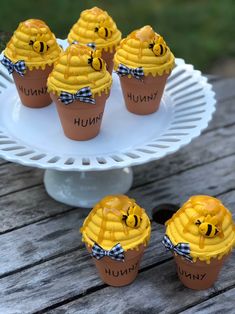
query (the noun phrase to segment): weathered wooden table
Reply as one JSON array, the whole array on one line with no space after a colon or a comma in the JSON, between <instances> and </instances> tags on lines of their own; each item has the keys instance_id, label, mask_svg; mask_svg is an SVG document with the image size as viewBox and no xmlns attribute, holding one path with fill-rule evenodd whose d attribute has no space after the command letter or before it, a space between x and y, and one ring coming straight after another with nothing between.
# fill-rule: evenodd
<instances>
[{"instance_id":1,"label":"weathered wooden table","mask_svg":"<svg viewBox=\"0 0 235 314\"><path fill-rule=\"evenodd\" d=\"M234 313L235 285L235 251L224 267L216 284L209 290L197 292L184 287L177 278L175 266L171 256L160 243L164 233L164 226L153 222L151 241L142 261L140 274L132 285L121 288L110 287L101 282L81 240L79 229L88 210L66 206L51 199L45 192L42 181L44 171L21 166L0 160L0 251L0 314L17 313L23 314L30 313L145 313ZM212 79L218 102L217 111L207 130L197 139L177 153L164 159L135 168L134 186L128 194L149 211L156 205L163 202L182 203L191 195L203 193L219 197L232 211L235 219L235 79Z\"/></svg>"}]
</instances>

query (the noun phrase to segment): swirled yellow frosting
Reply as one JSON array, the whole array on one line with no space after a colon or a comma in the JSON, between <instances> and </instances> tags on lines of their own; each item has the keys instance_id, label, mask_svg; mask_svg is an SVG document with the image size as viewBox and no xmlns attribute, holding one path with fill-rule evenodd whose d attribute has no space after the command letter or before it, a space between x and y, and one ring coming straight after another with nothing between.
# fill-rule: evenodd
<instances>
[{"instance_id":1,"label":"swirled yellow frosting","mask_svg":"<svg viewBox=\"0 0 235 314\"><path fill-rule=\"evenodd\" d=\"M47 84L49 92L53 92L59 94L64 91L71 93L76 93L80 89L87 86L91 87L92 96L99 95L103 92L108 93L110 89L112 82L111 76L104 65L101 70L97 71L89 64L89 60L94 51L90 48L85 45L75 44L71 44L60 56L48 78Z\"/></svg>"},{"instance_id":2,"label":"swirled yellow frosting","mask_svg":"<svg viewBox=\"0 0 235 314\"><path fill-rule=\"evenodd\" d=\"M167 45L163 39L159 34L155 33L151 26L148 25L136 30L129 34L126 38L122 40L115 54L114 59L114 69L117 70L119 64L123 64L130 68L142 67L145 75L149 75L150 74L154 76L159 75L170 72L174 66L175 62L174 56ZM159 41L160 39L166 48L164 54L157 56L150 47L151 43L153 45Z\"/></svg>"},{"instance_id":3,"label":"swirled yellow frosting","mask_svg":"<svg viewBox=\"0 0 235 314\"><path fill-rule=\"evenodd\" d=\"M235 228L231 213L229 211L219 200L210 196L203 195L193 196L175 213L171 219L166 222L167 227L166 232L174 245L176 245L181 242L190 244L190 254L195 262L197 259L210 263L210 258L216 258L221 259L226 254L230 252L235 244ZM212 230L208 228L208 232L212 232L218 229L218 233L214 232L211 237L206 236L201 233L199 226L195 223L198 221L205 221L205 226L209 223L213 222Z\"/></svg>"},{"instance_id":4,"label":"swirled yellow frosting","mask_svg":"<svg viewBox=\"0 0 235 314\"><path fill-rule=\"evenodd\" d=\"M44 69L46 65L52 65L58 58L60 54L61 49L57 43L54 35L49 28L43 21L35 19L31 19L21 22L8 43L5 50L4 49L4 54L14 63L20 60L24 60L27 67L31 70L34 68L40 68ZM41 48L35 49L35 42L42 45L42 52L39 51Z\"/></svg>"},{"instance_id":5,"label":"swirled yellow frosting","mask_svg":"<svg viewBox=\"0 0 235 314\"><path fill-rule=\"evenodd\" d=\"M144 209L141 208L141 224L136 228L128 227L123 219L123 212L127 213L129 207L137 204L134 199L131 199L124 195L116 195L112 196L107 196L97 203L85 220L81 231L84 242L91 246L95 243L99 244L104 249L108 250L118 243L120 243L124 250L133 249L137 249L142 244L147 246L150 236L151 228L150 221Z\"/></svg>"},{"instance_id":6,"label":"swirled yellow frosting","mask_svg":"<svg viewBox=\"0 0 235 314\"><path fill-rule=\"evenodd\" d=\"M81 14L78 20L73 26L70 31L68 35L68 39L69 43L76 41L86 44L91 42L96 44L97 49L101 49L108 50L112 52L114 48L118 45L121 39L121 32L118 30L116 25L112 18L109 16L107 12L97 7L93 7L92 9L84 10ZM102 27L106 28L108 33L106 38L102 38L99 31L97 30Z\"/></svg>"}]
</instances>

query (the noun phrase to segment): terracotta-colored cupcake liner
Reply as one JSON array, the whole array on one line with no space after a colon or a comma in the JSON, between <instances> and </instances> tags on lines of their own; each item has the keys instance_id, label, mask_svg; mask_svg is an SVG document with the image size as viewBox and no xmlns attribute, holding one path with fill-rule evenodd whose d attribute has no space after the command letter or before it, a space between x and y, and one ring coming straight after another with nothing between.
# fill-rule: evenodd
<instances>
[{"instance_id":1,"label":"terracotta-colored cupcake liner","mask_svg":"<svg viewBox=\"0 0 235 314\"><path fill-rule=\"evenodd\" d=\"M106 283L111 286L123 286L128 285L134 281L138 274L141 259L143 255L145 249L144 245L140 245L138 250L132 249L134 250L128 250L124 253L125 257L124 261L116 261L106 256L99 260L92 258L94 261L97 269L102 280ZM91 253L91 247L86 246L89 253Z\"/></svg>"},{"instance_id":2,"label":"terracotta-colored cupcake liner","mask_svg":"<svg viewBox=\"0 0 235 314\"><path fill-rule=\"evenodd\" d=\"M214 283L217 279L220 271L225 261L229 255L225 255L222 259L212 258L209 264L203 261L198 260L195 262L190 262L184 259L178 255L175 255L174 258L177 266L177 270L178 276L182 283L187 287L196 290L204 290L210 288Z\"/></svg>"},{"instance_id":3,"label":"terracotta-colored cupcake liner","mask_svg":"<svg viewBox=\"0 0 235 314\"><path fill-rule=\"evenodd\" d=\"M24 105L31 108L41 108L47 106L52 102L49 94L47 91L47 79L49 74L52 70L54 66L48 66L48 64L44 70L40 69L27 70L24 76L20 76L17 72L13 72L13 76L18 93L22 103Z\"/></svg>"},{"instance_id":4,"label":"terracotta-colored cupcake liner","mask_svg":"<svg viewBox=\"0 0 235 314\"><path fill-rule=\"evenodd\" d=\"M114 64L113 60L115 52L116 51L111 52L108 50L109 51L105 51L103 48L102 50L102 56L101 54L102 59L104 59L106 63L107 67L107 69L112 76L112 73Z\"/></svg>"},{"instance_id":5,"label":"terracotta-colored cupcake liner","mask_svg":"<svg viewBox=\"0 0 235 314\"><path fill-rule=\"evenodd\" d=\"M151 75L144 76L143 80L139 80L133 77L130 78L126 76L121 76L120 79L122 90L123 95L127 109L131 112L135 114L141 115L145 115L150 114L155 112L159 109L160 103L163 93L167 79L170 74L164 74L161 76L156 75L155 77Z\"/></svg>"},{"instance_id":6,"label":"terracotta-colored cupcake liner","mask_svg":"<svg viewBox=\"0 0 235 314\"><path fill-rule=\"evenodd\" d=\"M64 132L67 137L73 140L77 140L82 141L86 140L91 139L98 135L101 125L106 99L107 101L108 95L102 92L101 96L96 96L95 99L96 102L95 105L93 104L76 101L68 105L63 104L54 93L50 93L51 98L56 104L57 109Z\"/></svg>"}]
</instances>

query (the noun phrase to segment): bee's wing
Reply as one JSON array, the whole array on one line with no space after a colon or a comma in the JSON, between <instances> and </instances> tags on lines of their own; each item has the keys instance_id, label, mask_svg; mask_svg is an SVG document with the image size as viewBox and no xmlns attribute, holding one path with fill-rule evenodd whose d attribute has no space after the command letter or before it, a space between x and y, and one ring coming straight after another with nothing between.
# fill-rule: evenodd
<instances>
[{"instance_id":1,"label":"bee's wing","mask_svg":"<svg viewBox=\"0 0 235 314\"><path fill-rule=\"evenodd\" d=\"M218 224L218 220L216 216L212 216L214 217L210 217L212 218L210 220L211 224L217 225Z\"/></svg>"},{"instance_id":2,"label":"bee's wing","mask_svg":"<svg viewBox=\"0 0 235 314\"><path fill-rule=\"evenodd\" d=\"M142 208L137 205L136 205L132 207L131 206L129 213L130 214L141 216L142 216Z\"/></svg>"},{"instance_id":3,"label":"bee's wing","mask_svg":"<svg viewBox=\"0 0 235 314\"><path fill-rule=\"evenodd\" d=\"M111 27L111 23L109 19L108 18L106 19L100 23L100 26L107 27L107 28Z\"/></svg>"}]
</instances>

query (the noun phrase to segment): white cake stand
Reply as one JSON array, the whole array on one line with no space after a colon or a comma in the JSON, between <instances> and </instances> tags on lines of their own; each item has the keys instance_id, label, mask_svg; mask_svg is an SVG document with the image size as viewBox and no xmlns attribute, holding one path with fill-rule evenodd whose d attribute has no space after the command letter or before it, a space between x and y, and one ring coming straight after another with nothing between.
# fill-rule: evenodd
<instances>
[{"instance_id":1,"label":"white cake stand","mask_svg":"<svg viewBox=\"0 0 235 314\"><path fill-rule=\"evenodd\" d=\"M199 71L194 70L193 66L185 64L182 59L176 59L176 66L168 80L159 111L147 116L138 116L128 112L125 108L118 77L114 72L113 77L113 84L110 97L107 102L100 134L92 140L81 142L70 140L64 136L57 112L54 104L42 109L31 109L24 107L21 103L11 78L3 66L0 67L0 157L24 165L46 169L44 179L45 188L50 196L59 201L73 206L90 207L106 194L126 193L131 186L133 178L131 166L138 165L162 158L167 155L175 152L195 138L200 135L201 131L206 128L215 110L215 102L214 93L211 86Z\"/></svg>"}]
</instances>

